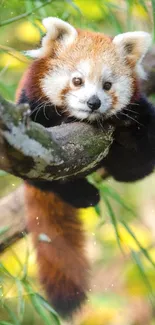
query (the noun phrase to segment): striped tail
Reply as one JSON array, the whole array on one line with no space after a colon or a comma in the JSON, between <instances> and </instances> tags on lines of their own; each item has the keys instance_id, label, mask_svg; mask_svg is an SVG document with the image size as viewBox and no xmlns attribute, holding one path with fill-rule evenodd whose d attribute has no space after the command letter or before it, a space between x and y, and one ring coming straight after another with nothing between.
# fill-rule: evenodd
<instances>
[{"instance_id":1,"label":"striped tail","mask_svg":"<svg viewBox=\"0 0 155 325\"><path fill-rule=\"evenodd\" d=\"M47 294L49 301L58 313L65 318L70 316L79 308L86 298L86 292L88 288L89 266L84 254L84 235L81 223L78 217L78 210L63 201L55 194L42 191L30 185L26 184L26 199L28 211L27 212L27 220L28 228L32 233L34 243L36 248L41 282Z\"/></svg>"}]
</instances>

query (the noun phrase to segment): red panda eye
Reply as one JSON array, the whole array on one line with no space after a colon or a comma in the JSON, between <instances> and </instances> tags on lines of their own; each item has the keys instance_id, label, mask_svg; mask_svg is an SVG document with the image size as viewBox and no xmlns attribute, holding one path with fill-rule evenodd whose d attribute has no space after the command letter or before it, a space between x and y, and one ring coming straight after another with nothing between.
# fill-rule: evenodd
<instances>
[{"instance_id":1,"label":"red panda eye","mask_svg":"<svg viewBox=\"0 0 155 325\"><path fill-rule=\"evenodd\" d=\"M74 77L72 80L72 81L74 85L75 86L79 86L83 84L83 82L82 78L78 77Z\"/></svg>"},{"instance_id":2,"label":"red panda eye","mask_svg":"<svg viewBox=\"0 0 155 325\"><path fill-rule=\"evenodd\" d=\"M106 90L110 90L112 86L112 83L110 82L105 82L103 85L103 89Z\"/></svg>"}]
</instances>

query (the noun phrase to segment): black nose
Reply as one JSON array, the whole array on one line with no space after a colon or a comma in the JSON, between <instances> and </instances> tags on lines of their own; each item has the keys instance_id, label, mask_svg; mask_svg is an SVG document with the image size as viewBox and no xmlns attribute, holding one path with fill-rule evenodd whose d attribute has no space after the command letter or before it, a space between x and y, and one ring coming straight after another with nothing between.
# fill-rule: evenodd
<instances>
[{"instance_id":1,"label":"black nose","mask_svg":"<svg viewBox=\"0 0 155 325\"><path fill-rule=\"evenodd\" d=\"M92 111L96 110L101 106L101 102L99 98L95 95L94 95L91 97L90 98L87 102L88 107L92 109Z\"/></svg>"}]
</instances>

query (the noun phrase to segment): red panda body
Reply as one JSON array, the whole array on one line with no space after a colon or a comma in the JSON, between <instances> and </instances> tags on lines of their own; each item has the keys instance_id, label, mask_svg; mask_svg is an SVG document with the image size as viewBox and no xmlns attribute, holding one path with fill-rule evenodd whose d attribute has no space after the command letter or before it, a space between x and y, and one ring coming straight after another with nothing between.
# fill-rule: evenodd
<instances>
[{"instance_id":1,"label":"red panda body","mask_svg":"<svg viewBox=\"0 0 155 325\"><path fill-rule=\"evenodd\" d=\"M28 102L31 109L31 119L48 127L72 120L82 120L93 123L97 121L103 122L120 113L129 106L132 100L136 101L139 96L139 79L143 74L141 59L145 54L150 43L150 38L148 34L143 32L127 33L119 35L112 39L102 34L78 30L66 23L56 18L46 18L43 22L48 32L42 41L42 45L40 49L30 51L32 56L36 58L24 75L20 83L16 99L17 103ZM78 217L78 211L75 207L94 205L99 201L98 192L84 180L76 180L65 184L60 182L44 184L31 180L31 184L26 183L25 190L27 209L27 220L28 228L32 233L34 244L36 248L41 281L47 293L49 300L57 311L64 317L69 316L78 308L85 299L88 288L89 266L84 253L84 236L81 223ZM113 166L111 162L115 160L112 155L112 160L105 162L107 170L109 165L112 171ZM123 153L119 151L119 156L122 157ZM118 165L121 164L118 157Z\"/></svg>"}]
</instances>

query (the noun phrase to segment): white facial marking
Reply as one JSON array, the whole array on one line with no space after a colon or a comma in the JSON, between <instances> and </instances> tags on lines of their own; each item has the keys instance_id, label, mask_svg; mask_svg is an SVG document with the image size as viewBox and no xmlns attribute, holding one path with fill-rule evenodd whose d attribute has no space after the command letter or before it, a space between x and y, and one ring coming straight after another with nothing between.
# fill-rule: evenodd
<instances>
[{"instance_id":1,"label":"white facial marking","mask_svg":"<svg viewBox=\"0 0 155 325\"><path fill-rule=\"evenodd\" d=\"M100 118L104 116L109 116L115 113L129 104L131 98L132 90L131 79L128 74L124 75L120 75L113 72L111 68L106 65L100 63L101 67L99 66L96 72L90 60L83 60L76 66L74 71L61 67L51 71L42 79L41 84L43 90L46 95L53 104L59 106L66 106L68 111L70 115L79 119L87 119L91 121ZM87 101L93 96L97 96L101 103L100 107L95 110L93 110L89 107ZM112 85L109 91L103 90L104 86L103 86L105 82L110 82ZM73 78L79 78L82 80L82 84L78 85L74 84ZM70 87L64 98L61 95L62 92L66 87ZM117 99L114 107L112 107L113 103L113 94Z\"/></svg>"},{"instance_id":2,"label":"white facial marking","mask_svg":"<svg viewBox=\"0 0 155 325\"><path fill-rule=\"evenodd\" d=\"M53 104L59 106L63 105L63 100L60 95L62 90L66 88L68 82L70 77L70 72L64 69L60 70L50 71L41 81L41 86L43 91L49 99Z\"/></svg>"},{"instance_id":3,"label":"white facial marking","mask_svg":"<svg viewBox=\"0 0 155 325\"><path fill-rule=\"evenodd\" d=\"M87 118L89 117L91 120L96 118L100 113L104 114L112 103L112 99L105 93L99 84L99 83L96 84L87 80L85 80L85 82L83 86L78 89L73 90L68 94L67 95L67 101L70 112L70 114L72 114L78 118L82 119ZM92 111L87 104L88 100L95 95L100 99L101 103L101 105L99 109L93 112Z\"/></svg>"},{"instance_id":4,"label":"white facial marking","mask_svg":"<svg viewBox=\"0 0 155 325\"><path fill-rule=\"evenodd\" d=\"M83 75L86 77L88 77L91 72L91 61L87 60L88 61L84 60L82 61L78 64L76 68L77 70L78 71Z\"/></svg>"},{"instance_id":5,"label":"white facial marking","mask_svg":"<svg viewBox=\"0 0 155 325\"><path fill-rule=\"evenodd\" d=\"M115 107L115 109L120 110L125 107L125 106L129 104L131 97L131 87L132 87L130 78L127 76L120 76L116 82L115 82L113 87L114 87L115 94L116 94L118 98L118 102Z\"/></svg>"},{"instance_id":6,"label":"white facial marking","mask_svg":"<svg viewBox=\"0 0 155 325\"><path fill-rule=\"evenodd\" d=\"M111 69L107 65L103 65L101 69L100 68L101 73L99 74L94 72L94 76L90 78L90 73L92 76L92 66L90 61L83 61L78 65L77 70L81 72L84 80L83 86L72 89L66 96L67 104L70 114L80 119L88 119L91 121L97 119L102 116L108 116L112 114L126 106L130 102L131 94L131 82L129 76L118 76L113 73ZM96 110L92 111L92 110L87 104L88 100L94 95L98 97L101 102L101 106ZM114 110L112 110L113 99L111 91L104 91L103 86L104 82L111 82L112 86L111 90L115 95L118 99L115 105ZM79 76L79 72L74 71L74 76Z\"/></svg>"}]
</instances>

